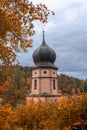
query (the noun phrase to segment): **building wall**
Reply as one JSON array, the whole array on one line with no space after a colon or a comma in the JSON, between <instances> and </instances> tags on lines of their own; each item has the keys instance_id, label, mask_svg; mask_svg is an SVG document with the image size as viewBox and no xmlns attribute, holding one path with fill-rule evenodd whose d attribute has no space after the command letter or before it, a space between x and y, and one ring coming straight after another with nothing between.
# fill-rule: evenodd
<instances>
[{"instance_id":1,"label":"building wall","mask_svg":"<svg viewBox=\"0 0 87 130\"><path fill-rule=\"evenodd\" d=\"M57 84L57 70L50 68L36 68L32 69L32 81L31 94L38 94L46 92L50 94L57 94L58 85ZM37 82L37 89L35 89L35 79ZM53 86L53 82L55 82L55 89ZM53 81L54 80L56 81Z\"/></svg>"},{"instance_id":2,"label":"building wall","mask_svg":"<svg viewBox=\"0 0 87 130\"><path fill-rule=\"evenodd\" d=\"M59 96L53 97L55 96L50 97L46 97L45 96L41 97L27 97L26 102L27 105L29 102L29 101L34 100L32 101L38 102L40 100L44 102L45 102L48 101L46 102L53 101L60 101L62 97L62 96L57 97Z\"/></svg>"}]
</instances>

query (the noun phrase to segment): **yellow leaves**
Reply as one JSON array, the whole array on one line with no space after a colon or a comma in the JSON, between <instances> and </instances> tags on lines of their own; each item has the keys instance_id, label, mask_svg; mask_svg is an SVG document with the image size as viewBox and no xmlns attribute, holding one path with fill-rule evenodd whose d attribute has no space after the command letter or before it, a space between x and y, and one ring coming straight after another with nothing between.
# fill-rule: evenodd
<instances>
[{"instance_id":1,"label":"yellow leaves","mask_svg":"<svg viewBox=\"0 0 87 130\"><path fill-rule=\"evenodd\" d=\"M10 122L11 124L11 119L12 109L10 105L6 105L2 106L0 104L0 129L2 130L7 129L5 130L10 130L10 125L12 125L8 123Z\"/></svg>"},{"instance_id":2,"label":"yellow leaves","mask_svg":"<svg viewBox=\"0 0 87 130\"><path fill-rule=\"evenodd\" d=\"M0 38L4 39L6 36L6 32L9 31L10 31L10 24L8 20L7 15L5 14L6 13L1 10L0 11Z\"/></svg>"},{"instance_id":3,"label":"yellow leaves","mask_svg":"<svg viewBox=\"0 0 87 130\"><path fill-rule=\"evenodd\" d=\"M67 102L66 107L65 104L61 106L60 105L58 102L44 102L40 101L36 103L32 100L30 101L28 105L24 105L18 106L17 107L13 109L10 105L0 105L0 129L4 129L9 130L13 129L16 130L42 130L40 129L47 130L58 130L56 129L63 130L70 130L71 126L74 125L79 125L77 124L84 122L84 124L87 120L86 111L84 110L87 110L87 107L85 103L87 101L87 97L85 97L81 99L82 100L77 99L73 104L74 105L70 105L70 102ZM84 119L81 119L81 116L82 114L85 115ZM83 109L83 108L83 103L85 107L85 109ZM72 101L73 103L73 98ZM78 104L77 106L75 105ZM85 98L85 101L84 99Z\"/></svg>"},{"instance_id":4,"label":"yellow leaves","mask_svg":"<svg viewBox=\"0 0 87 130\"><path fill-rule=\"evenodd\" d=\"M0 1L0 37L2 48L3 51L0 51L0 58L3 62L5 64L11 64L16 61L16 51L17 53L21 51L27 52L27 48L32 47L32 43L30 38L28 37L35 34L33 21L38 20L44 23L45 22L47 22L50 12L45 5L39 4L35 6L33 3L26 0L22 1L24 0L2 0L4 1ZM7 54L3 54L4 50L5 47L9 47L7 46L11 47L11 51ZM3 41L3 45L2 43ZM9 42L9 46L8 44Z\"/></svg>"},{"instance_id":5,"label":"yellow leaves","mask_svg":"<svg viewBox=\"0 0 87 130\"><path fill-rule=\"evenodd\" d=\"M15 62L15 55L13 51L12 52L12 48L5 45L4 47L4 45L0 45L0 59L4 61L2 62L6 64L4 65L8 65L7 66L12 64L13 62L14 60ZM11 59L11 57L12 57L12 58Z\"/></svg>"}]
</instances>

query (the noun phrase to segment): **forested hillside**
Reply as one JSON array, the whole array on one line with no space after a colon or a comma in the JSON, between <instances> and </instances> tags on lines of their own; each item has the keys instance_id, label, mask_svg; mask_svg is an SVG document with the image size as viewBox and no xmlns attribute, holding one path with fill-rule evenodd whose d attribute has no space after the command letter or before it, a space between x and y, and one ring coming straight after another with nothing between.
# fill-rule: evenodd
<instances>
[{"instance_id":1,"label":"forested hillside","mask_svg":"<svg viewBox=\"0 0 87 130\"><path fill-rule=\"evenodd\" d=\"M26 95L30 93L31 83L31 67L23 66L25 67L21 66L12 66L8 68L6 68L2 66L0 66L0 97L4 98L3 99L3 103L9 103L13 106L16 106L18 104L25 103ZM82 80L75 78L67 76L63 74L59 74L61 75L58 75L58 93L61 93L65 95L66 94L68 95L79 94L83 93L87 91L87 80Z\"/></svg>"},{"instance_id":2,"label":"forested hillside","mask_svg":"<svg viewBox=\"0 0 87 130\"><path fill-rule=\"evenodd\" d=\"M79 94L87 91L87 80L82 80L77 78L66 76L68 75L60 74L58 77L58 85L59 91L60 89L62 93L74 94L77 93Z\"/></svg>"},{"instance_id":3,"label":"forested hillside","mask_svg":"<svg viewBox=\"0 0 87 130\"><path fill-rule=\"evenodd\" d=\"M31 69L30 67L14 66L9 67L8 70L4 70L7 68L0 66L0 71L1 69L0 73L1 77L0 75L0 94L3 99L3 103L9 103L13 106L14 106L21 103L25 102L26 95L29 93L30 93L31 79Z\"/></svg>"},{"instance_id":4,"label":"forested hillside","mask_svg":"<svg viewBox=\"0 0 87 130\"><path fill-rule=\"evenodd\" d=\"M0 75L0 85L3 86L3 83L8 83L6 82L12 79L13 80L14 78L14 82L18 88L19 90L22 87L27 87L30 91L31 81L31 67L26 66L22 67L24 66L14 66L12 67L11 67L8 74L7 75L7 70L6 72L5 68L1 67L0 70L1 70L0 73L1 77ZM77 78L66 76L68 75L61 74L59 75L58 76L58 86L59 92L64 93L72 94L76 93L80 93L85 92L87 91L87 80L82 80Z\"/></svg>"}]
</instances>

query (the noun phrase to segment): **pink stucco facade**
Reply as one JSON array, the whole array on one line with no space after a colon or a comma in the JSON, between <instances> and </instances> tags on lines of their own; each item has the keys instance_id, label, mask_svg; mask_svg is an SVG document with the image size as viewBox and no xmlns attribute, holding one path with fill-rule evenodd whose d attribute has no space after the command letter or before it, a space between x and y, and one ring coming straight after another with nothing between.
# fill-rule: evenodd
<instances>
[{"instance_id":1,"label":"pink stucco facade","mask_svg":"<svg viewBox=\"0 0 87 130\"><path fill-rule=\"evenodd\" d=\"M28 102L32 100L36 102L40 101L44 102L57 101L59 102L62 98L62 95L57 95L59 96L54 95L56 96L38 96L40 97L35 96L27 97L26 104L30 103Z\"/></svg>"},{"instance_id":2,"label":"pink stucco facade","mask_svg":"<svg viewBox=\"0 0 87 130\"><path fill-rule=\"evenodd\" d=\"M57 79L57 70L53 68L41 68L37 67L39 68L33 68L32 71L32 83L31 90L31 94L40 94L46 92L46 93L56 95L57 93L58 88Z\"/></svg>"}]
</instances>

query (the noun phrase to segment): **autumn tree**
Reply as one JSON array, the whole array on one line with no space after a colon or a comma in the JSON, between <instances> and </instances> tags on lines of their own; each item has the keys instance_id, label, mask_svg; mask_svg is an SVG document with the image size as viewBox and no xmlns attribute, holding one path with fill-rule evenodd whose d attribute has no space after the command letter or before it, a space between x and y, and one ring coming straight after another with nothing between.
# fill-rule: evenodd
<instances>
[{"instance_id":1,"label":"autumn tree","mask_svg":"<svg viewBox=\"0 0 87 130\"><path fill-rule=\"evenodd\" d=\"M71 129L74 124L78 126L78 124L83 124L87 123L87 95L85 94L83 95L78 96L80 97L74 96L76 97L69 96L65 96L60 99L60 102L54 101L43 102L40 100L37 102L35 102L32 100L28 102L28 105L18 105L18 106L14 108L7 104L3 105L0 105L0 130L71 130Z\"/></svg>"},{"instance_id":2,"label":"autumn tree","mask_svg":"<svg viewBox=\"0 0 87 130\"><path fill-rule=\"evenodd\" d=\"M48 18L48 16L50 13L50 12L45 5L40 3L41 4L34 5L31 1L25 0L1 0L0 3L0 60L6 65L11 64L11 63L16 61L16 53L20 52L26 52L28 48L32 46L32 41L31 36L35 34L34 25L33 21L37 20L41 21L43 23L47 22Z\"/></svg>"},{"instance_id":3,"label":"autumn tree","mask_svg":"<svg viewBox=\"0 0 87 130\"><path fill-rule=\"evenodd\" d=\"M2 104L7 104L5 103L9 104L14 107L18 105L23 104L21 105L25 104L26 100L25 102L26 98L26 96L29 92L29 90L25 85L24 87L20 87L20 90L18 87L17 83L13 80L14 81L10 81L8 87L5 91L3 91L2 95L3 101L2 99Z\"/></svg>"},{"instance_id":4,"label":"autumn tree","mask_svg":"<svg viewBox=\"0 0 87 130\"><path fill-rule=\"evenodd\" d=\"M11 106L6 104L7 105L2 106L1 104L0 107L0 130L10 130L12 124L10 123L12 123L11 119L13 118L11 118L12 112L12 107Z\"/></svg>"},{"instance_id":5,"label":"autumn tree","mask_svg":"<svg viewBox=\"0 0 87 130\"><path fill-rule=\"evenodd\" d=\"M13 67L9 67L11 68L6 71L9 71L9 73L6 77L4 81L1 82L3 82L1 86L0 84L0 92L1 96L3 99L3 103L9 103L13 106L16 106L18 104L23 104L25 103L25 99L27 94L30 93L31 81L31 76L30 78L31 72L31 68L29 67L15 66L11 66ZM4 70L3 71L4 73Z\"/></svg>"}]
</instances>

